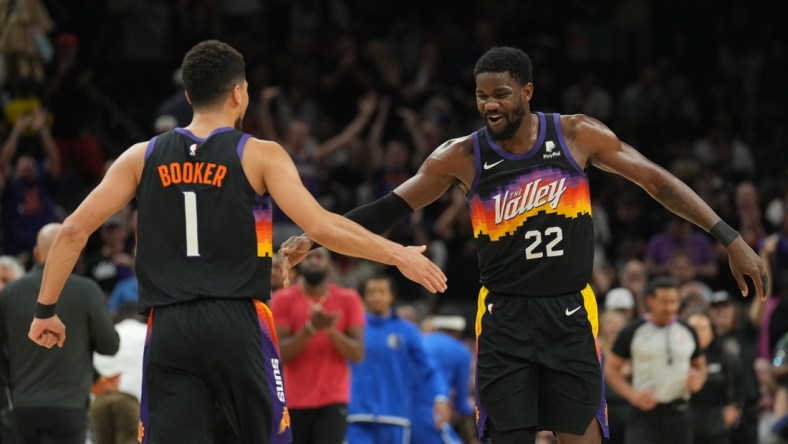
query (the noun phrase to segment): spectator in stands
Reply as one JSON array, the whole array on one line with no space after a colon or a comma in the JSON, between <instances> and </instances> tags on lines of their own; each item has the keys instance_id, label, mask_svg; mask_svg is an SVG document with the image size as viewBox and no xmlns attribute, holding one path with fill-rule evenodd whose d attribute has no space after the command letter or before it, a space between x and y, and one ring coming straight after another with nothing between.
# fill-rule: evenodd
<instances>
[{"instance_id":1,"label":"spectator in stands","mask_svg":"<svg viewBox=\"0 0 788 444\"><path fill-rule=\"evenodd\" d=\"M21 277L25 274L25 271L17 259L11 256L0 256L0 291L11 282Z\"/></svg>"},{"instance_id":2,"label":"spectator in stands","mask_svg":"<svg viewBox=\"0 0 788 444\"><path fill-rule=\"evenodd\" d=\"M702 282L698 281L690 281L679 286L680 308L679 314L681 319L687 319L691 314L700 313L707 313L713 292L709 286Z\"/></svg>"},{"instance_id":3,"label":"spectator in stands","mask_svg":"<svg viewBox=\"0 0 788 444\"><path fill-rule=\"evenodd\" d=\"M742 235L743 239L752 247L757 249L759 242L766 236L767 232L763 222L763 215L760 203L758 190L754 183L748 181L744 181L737 185L735 189L734 201L736 209L736 214L738 221L738 229Z\"/></svg>"},{"instance_id":4,"label":"spectator in stands","mask_svg":"<svg viewBox=\"0 0 788 444\"><path fill-rule=\"evenodd\" d=\"M344 148L364 130L377 107L377 96L369 94L358 101L358 114L340 133L321 143L317 142L312 135L312 129L308 122L295 119L281 124L287 129L282 137L277 130L271 110L271 102L282 93L281 87L273 86L262 90L261 94L260 113L262 138L278 142L284 147L293 159L303 183L313 196L319 200L323 197L322 182L326 179L321 176L322 169L340 150ZM280 211L275 210L273 218L278 230L274 230L274 244L278 245L290 236L301 233L300 229Z\"/></svg>"},{"instance_id":5,"label":"spectator in stands","mask_svg":"<svg viewBox=\"0 0 788 444\"><path fill-rule=\"evenodd\" d=\"M755 162L749 145L734 134L732 118L728 112L720 111L715 118L714 124L705 135L696 141L693 147L694 154L706 166L713 168L725 176L744 177L751 177L755 170Z\"/></svg>"},{"instance_id":6,"label":"spectator in stands","mask_svg":"<svg viewBox=\"0 0 788 444\"><path fill-rule=\"evenodd\" d=\"M10 283L20 278L25 274L25 270L13 256L0 256L0 292ZM10 424L6 420L9 415L9 408L7 396L2 396L0 399L0 442L12 442L11 429ZM7 387L4 379L0 377L0 393L6 393Z\"/></svg>"},{"instance_id":7,"label":"spectator in stands","mask_svg":"<svg viewBox=\"0 0 788 444\"><path fill-rule=\"evenodd\" d=\"M724 349L716 339L710 319L706 314L696 313L689 316L686 321L695 331L698 337L699 344L706 358L708 377L701 390L694 394L690 400L693 424L694 444L729 444L731 440L731 430L739 421L742 406L744 402L741 381L741 368L743 363L739 362L730 349Z\"/></svg>"},{"instance_id":8,"label":"spectator in stands","mask_svg":"<svg viewBox=\"0 0 788 444\"><path fill-rule=\"evenodd\" d=\"M172 85L176 88L176 92L159 104L155 117L154 126L163 118L167 118L171 119L173 125L171 129L177 127L186 127L191 121L193 116L192 109L186 98L182 75L182 71L180 67L172 74ZM161 132L166 132L163 127Z\"/></svg>"},{"instance_id":9,"label":"spectator in stands","mask_svg":"<svg viewBox=\"0 0 788 444\"><path fill-rule=\"evenodd\" d=\"M95 352L93 359L94 366L101 379L114 381L108 385L111 389L98 393L94 390L95 399L91 404L89 412L93 443L98 444L130 444L137 441L142 383L142 366L144 349L147 332L147 319L139 315L136 302L125 302L117 311L118 322L114 325L120 339L120 348L114 356L106 356ZM94 384L94 388L101 384Z\"/></svg>"},{"instance_id":10,"label":"spectator in stands","mask_svg":"<svg viewBox=\"0 0 788 444\"><path fill-rule=\"evenodd\" d=\"M46 124L47 113L40 108L32 113L19 116L16 120L10 134L3 144L0 153L0 189L2 189L2 209L3 249L6 254L18 256L22 255L23 263L29 258L36 241L36 235L43 226L57 220L56 205L53 197L54 181L60 176L60 157L55 143ZM40 168L35 156L36 150L21 150L22 138L39 143L44 155L43 168ZM39 137L31 140L25 134L29 132Z\"/></svg>"},{"instance_id":11,"label":"spectator in stands","mask_svg":"<svg viewBox=\"0 0 788 444\"><path fill-rule=\"evenodd\" d=\"M700 278L710 280L717 276L718 268L711 238L695 229L693 225L685 220L677 217L671 217L667 224L666 229L653 235L649 241L645 258L646 268L653 276L668 273L671 259L677 251L681 250L690 257L697 270L697 274Z\"/></svg>"},{"instance_id":12,"label":"spectator in stands","mask_svg":"<svg viewBox=\"0 0 788 444\"><path fill-rule=\"evenodd\" d=\"M668 272L667 274L677 281L680 286L684 284L695 280L697 276L697 270L691 257L683 250L676 250L668 262Z\"/></svg>"},{"instance_id":13,"label":"spectator in stands","mask_svg":"<svg viewBox=\"0 0 788 444\"><path fill-rule=\"evenodd\" d=\"M613 102L612 95L605 89L599 85L596 73L592 70L587 70L582 72L577 83L567 88L563 96L563 108L562 112L565 114L586 114L599 120L606 123L610 123Z\"/></svg>"},{"instance_id":14,"label":"spectator in stands","mask_svg":"<svg viewBox=\"0 0 788 444\"><path fill-rule=\"evenodd\" d=\"M93 82L93 73L80 49L80 40L75 33L63 32L55 38L55 56L50 65L44 89L46 101L49 105L54 116L52 132L60 154L64 172L68 174L68 167L73 165L77 174L69 179L79 185L92 184L100 180L103 175L104 156L96 129L96 115L98 111L97 101L101 100Z\"/></svg>"},{"instance_id":15,"label":"spectator in stands","mask_svg":"<svg viewBox=\"0 0 788 444\"><path fill-rule=\"evenodd\" d=\"M605 297L604 306L604 311L617 311L624 315L627 323L634 319L636 313L635 310L635 301L634 296L628 288L618 287L608 291Z\"/></svg>"},{"instance_id":16,"label":"spectator in stands","mask_svg":"<svg viewBox=\"0 0 788 444\"><path fill-rule=\"evenodd\" d=\"M357 363L364 359L364 314L359 294L354 290L337 286L331 283L332 260L329 251L323 247L310 252L299 267L300 283L292 287L274 292L270 305L275 321L282 361L284 365L284 376L294 444L322 443L327 444L341 444L345 436L347 411L350 393L350 362Z\"/></svg>"},{"instance_id":17,"label":"spectator in stands","mask_svg":"<svg viewBox=\"0 0 788 444\"><path fill-rule=\"evenodd\" d=\"M747 316L741 313L739 305L727 291L717 291L712 294L708 313L721 348L733 354L735 360L742 364L739 381L743 401L740 414L742 419L732 428L732 444L743 444L757 442L757 408L759 397L759 389L755 369L757 332Z\"/></svg>"},{"instance_id":18,"label":"spectator in stands","mask_svg":"<svg viewBox=\"0 0 788 444\"><path fill-rule=\"evenodd\" d=\"M57 442L78 444L85 442L87 427L87 412L93 376L92 360L94 352L111 355L118 351L119 337L105 308L101 291L93 281L74 275L69 276L63 290L64 298L58 305L58 316L69 324L69 341L60 348L44 349L28 339L29 317L35 308L42 277L44 261L57 234L61 229L61 224L48 224L39 231L34 252L37 264L28 274L6 287L0 294L0 339L4 352L2 358L2 378L9 388L15 426L23 443Z\"/></svg>"},{"instance_id":19,"label":"spectator in stands","mask_svg":"<svg viewBox=\"0 0 788 444\"><path fill-rule=\"evenodd\" d=\"M99 251L85 259L87 275L98 283L105 295L105 299L108 301L117 283L133 276L133 266L132 251L129 245L129 226L125 212L119 212L108 219L102 226L100 232L101 246Z\"/></svg>"},{"instance_id":20,"label":"spectator in stands","mask_svg":"<svg viewBox=\"0 0 788 444\"><path fill-rule=\"evenodd\" d=\"M631 406L628 401L610 387L606 380L605 387L605 395L607 403L610 432L609 444L624 444L625 426L630 414ZM624 310L615 308L615 303L611 309L607 305L607 298L605 308L600 316L598 341L603 362L612 348L619 333L628 323L632 321L632 317L627 317ZM627 380L631 380L631 365L627 364L622 367L621 371Z\"/></svg>"},{"instance_id":21,"label":"spectator in stands","mask_svg":"<svg viewBox=\"0 0 788 444\"><path fill-rule=\"evenodd\" d=\"M628 289L633 295L635 302L636 315L641 315L645 313L645 308L644 295L648 279L648 275L646 270L645 265L642 261L635 259L631 259L626 262L619 272L618 277L619 285L623 288Z\"/></svg>"},{"instance_id":22,"label":"spectator in stands","mask_svg":"<svg viewBox=\"0 0 788 444\"><path fill-rule=\"evenodd\" d=\"M425 396L433 400L432 418L437 429L442 429L450 420L451 410L448 403L448 387L436 365L425 349L418 328L409 321L404 321L395 314L394 308L395 292L392 279L384 275L379 275L368 280L364 286L364 300L367 310L367 328L365 342L365 360L353 365L351 387L351 401L349 406L347 442L355 444L397 444L410 441L414 402L413 388L419 385Z\"/></svg>"},{"instance_id":23,"label":"spectator in stands","mask_svg":"<svg viewBox=\"0 0 788 444\"><path fill-rule=\"evenodd\" d=\"M459 339L465 329L466 319L457 312L446 309L432 319L431 324L432 331L423 335L424 347L436 364L448 386L449 394L449 403L452 409L454 428L448 424L442 428L437 429L433 417L434 399L429 396L429 392L424 390L420 380L414 388L414 396L415 404L412 419L412 444L438 444L461 443L475 437L474 410L469 401L471 355L470 351Z\"/></svg>"}]
</instances>

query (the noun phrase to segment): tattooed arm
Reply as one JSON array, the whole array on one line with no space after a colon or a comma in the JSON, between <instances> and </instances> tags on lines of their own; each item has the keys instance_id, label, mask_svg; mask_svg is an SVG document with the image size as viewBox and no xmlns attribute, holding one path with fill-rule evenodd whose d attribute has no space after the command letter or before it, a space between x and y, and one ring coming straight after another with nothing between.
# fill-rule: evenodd
<instances>
[{"instance_id":1,"label":"tattooed arm","mask_svg":"<svg viewBox=\"0 0 788 444\"><path fill-rule=\"evenodd\" d=\"M586 116L579 115L562 117L562 125L571 153L579 165L593 165L606 171L618 174L639 185L664 207L708 232L720 222L721 218L687 185L663 168L647 159L632 147L620 141L612 131L599 121ZM763 262L739 235L727 247L730 266L744 297L748 295L744 274L752 278L758 296L764 298L764 288L769 286Z\"/></svg>"}]
</instances>

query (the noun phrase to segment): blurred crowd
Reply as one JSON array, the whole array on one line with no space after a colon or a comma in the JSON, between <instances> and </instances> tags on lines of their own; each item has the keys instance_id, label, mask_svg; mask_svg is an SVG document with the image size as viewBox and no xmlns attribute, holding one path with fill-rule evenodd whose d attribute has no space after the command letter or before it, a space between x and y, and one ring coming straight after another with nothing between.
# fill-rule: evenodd
<instances>
[{"instance_id":1,"label":"blurred crowd","mask_svg":"<svg viewBox=\"0 0 788 444\"><path fill-rule=\"evenodd\" d=\"M202 39L219 38L236 47L246 58L250 100L243 129L257 137L278 141L292 156L307 187L326 208L341 213L383 196L410 177L430 152L444 140L468 134L482 125L475 107L472 70L476 58L493 45L519 46L533 58L535 94L530 107L537 111L587 114L607 124L626 142L685 181L771 263L773 288L765 303L743 297L728 268L724 249L705 233L669 214L628 180L589 169L597 247L592 284L600 306L601 349L611 346L619 329L645 312L644 287L653 276L668 275L679 281L681 319L704 315L711 323L709 345L738 365L719 369L733 373L731 397L709 400L725 410L724 425L732 442L778 442L780 419L788 414L788 381L781 370L788 340L788 230L788 165L786 37L781 28L787 5L743 1L626 0L541 2L521 0L435 2L332 0L81 0L66 2L41 0L54 26L32 42L42 74L14 54L0 49L0 191L1 195L0 288L33 266L32 248L39 228L64 218L100 179L110 162L131 144L190 122L191 112L183 94L178 68L186 50ZM396 281L402 315L418 322L450 306L468 320L463 337L472 339L478 280L475 245L463 193L456 189L398 226L388 237L405 244L428 244L431 257L449 277L449 291L437 298L378 265L339 256L333 258L333 283L354 289L382 271ZM133 264L135 213L132 206L110 218L90 241L76 271L97 281L112 311L137 298ZM275 215L275 244L301 231L281 213ZM0 9L0 23L9 23L15 7L32 2L20 0Z\"/></svg>"}]
</instances>

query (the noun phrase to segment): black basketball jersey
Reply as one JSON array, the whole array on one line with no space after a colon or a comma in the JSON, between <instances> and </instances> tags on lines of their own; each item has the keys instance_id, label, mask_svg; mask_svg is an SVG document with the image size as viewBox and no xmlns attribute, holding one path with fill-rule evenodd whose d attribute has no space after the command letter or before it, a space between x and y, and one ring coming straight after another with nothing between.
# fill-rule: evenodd
<instances>
[{"instance_id":1,"label":"black basketball jersey","mask_svg":"<svg viewBox=\"0 0 788 444\"><path fill-rule=\"evenodd\" d=\"M479 246L479 260L481 283L493 293L524 295L561 295L580 291L590 282L594 250L594 233L588 182L584 171L571 156L562 133L558 114L536 113L539 120L539 133L535 146L528 152L517 155L507 152L495 142L487 127L472 134L476 168L476 177L467 196L474 234Z\"/></svg>"},{"instance_id":2,"label":"black basketball jersey","mask_svg":"<svg viewBox=\"0 0 788 444\"><path fill-rule=\"evenodd\" d=\"M179 127L153 138L148 145L141 179L137 194L138 204L137 265L141 309L205 298L251 298L264 299L270 296L270 283L272 246L271 199L255 193L244 172L241 163L244 146L250 136L229 127L216 129L204 140Z\"/></svg>"}]
</instances>

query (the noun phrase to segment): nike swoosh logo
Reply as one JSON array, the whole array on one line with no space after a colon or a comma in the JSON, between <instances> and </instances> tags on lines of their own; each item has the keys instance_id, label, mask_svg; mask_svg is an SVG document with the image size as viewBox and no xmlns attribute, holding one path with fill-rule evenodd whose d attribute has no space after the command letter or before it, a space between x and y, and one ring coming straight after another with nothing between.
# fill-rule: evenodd
<instances>
[{"instance_id":1,"label":"nike swoosh logo","mask_svg":"<svg viewBox=\"0 0 788 444\"><path fill-rule=\"evenodd\" d=\"M503 159L491 164L489 164L486 162L484 163L483 167L486 171L487 170L494 167L504 161L504 159Z\"/></svg>"},{"instance_id":2,"label":"nike swoosh logo","mask_svg":"<svg viewBox=\"0 0 788 444\"><path fill-rule=\"evenodd\" d=\"M570 316L576 312L582 307L580 306L578 306L578 307L572 310L571 311L567 308L565 312L566 316Z\"/></svg>"}]
</instances>

